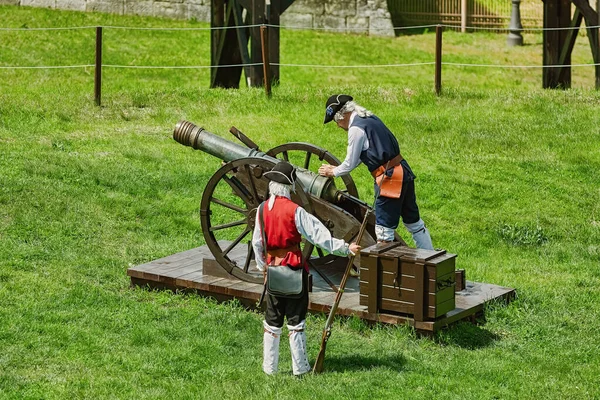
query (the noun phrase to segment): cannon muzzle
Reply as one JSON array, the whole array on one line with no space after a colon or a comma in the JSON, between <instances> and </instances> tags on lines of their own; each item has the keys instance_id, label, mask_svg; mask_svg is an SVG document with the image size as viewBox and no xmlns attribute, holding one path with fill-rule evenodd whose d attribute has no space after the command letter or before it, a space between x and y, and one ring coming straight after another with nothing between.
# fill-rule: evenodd
<instances>
[{"instance_id":1,"label":"cannon muzzle","mask_svg":"<svg viewBox=\"0 0 600 400\"><path fill-rule=\"evenodd\" d=\"M236 143L231 142L216 135L188 121L179 121L176 126L173 133L173 139L182 144L207 153L227 162L246 157L259 157L268 158L274 162L280 161L254 149L250 149Z\"/></svg>"}]
</instances>

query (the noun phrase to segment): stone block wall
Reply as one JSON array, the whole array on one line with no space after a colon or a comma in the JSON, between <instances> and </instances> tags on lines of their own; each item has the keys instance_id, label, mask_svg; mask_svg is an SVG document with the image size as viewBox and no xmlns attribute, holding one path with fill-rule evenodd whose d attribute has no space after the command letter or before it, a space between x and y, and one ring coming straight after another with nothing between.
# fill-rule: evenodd
<instances>
[{"instance_id":1,"label":"stone block wall","mask_svg":"<svg viewBox=\"0 0 600 400\"><path fill-rule=\"evenodd\" d=\"M351 32L366 33L374 35L394 35L391 16L388 10L387 0L296 0L292 5L281 17L281 26L337 30L341 32Z\"/></svg>"},{"instance_id":2,"label":"stone block wall","mask_svg":"<svg viewBox=\"0 0 600 400\"><path fill-rule=\"evenodd\" d=\"M393 35L393 27L386 0L296 0L281 17L281 25L295 28L318 29L329 29L342 32L353 32L366 33L374 35ZM199 21L210 22L210 10L211 0L35 0L0 0L0 4L15 5L81 11L91 11L120 14L163 17L177 19L195 19Z\"/></svg>"}]
</instances>

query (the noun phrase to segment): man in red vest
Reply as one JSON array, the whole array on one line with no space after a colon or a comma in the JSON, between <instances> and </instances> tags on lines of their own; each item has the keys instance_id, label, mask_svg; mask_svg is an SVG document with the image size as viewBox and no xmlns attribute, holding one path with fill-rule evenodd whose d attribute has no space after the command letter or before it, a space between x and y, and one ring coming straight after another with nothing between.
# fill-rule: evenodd
<instances>
[{"instance_id":1,"label":"man in red vest","mask_svg":"<svg viewBox=\"0 0 600 400\"><path fill-rule=\"evenodd\" d=\"M309 270L308 263L303 259L300 244L303 238L330 253L340 256L354 254L360 250L360 246L355 243L349 244L342 240L333 238L330 232L318 219L290 200L290 194L295 188L296 175L293 165L283 161L275 165L273 169L264 175L270 180L269 187L270 198L262 205L262 225L260 221L260 214L258 210L252 243L256 257L257 268L266 273L267 268L282 268L303 269L303 290L300 298L291 298L267 294L265 319L263 323L264 330L263 371L269 375L277 373L279 354L279 345L284 319L286 317L292 358L293 374L299 376L311 370L307 357L306 348L305 319L308 309L309 296L308 295L307 278ZM263 241L261 225L264 226L266 245Z\"/></svg>"}]
</instances>

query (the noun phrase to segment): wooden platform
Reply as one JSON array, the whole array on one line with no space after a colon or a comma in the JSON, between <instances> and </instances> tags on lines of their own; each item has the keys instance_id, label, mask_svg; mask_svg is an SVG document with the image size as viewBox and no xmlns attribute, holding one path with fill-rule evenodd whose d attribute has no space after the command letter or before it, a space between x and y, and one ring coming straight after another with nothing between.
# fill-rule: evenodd
<instances>
[{"instance_id":1,"label":"wooden platform","mask_svg":"<svg viewBox=\"0 0 600 400\"><path fill-rule=\"evenodd\" d=\"M192 290L201 295L216 298L219 302L236 298L246 306L255 308L263 289L263 285L245 282L232 277L205 275L204 270L210 270L213 274L215 262L207 246L202 246L127 269L133 285L176 290ZM367 307L359 305L359 279L350 277L347 283L346 288L338 309L338 314L348 316L355 315L368 321L395 324L408 323L420 331L434 332L456 321L470 317L482 311L486 302L498 299L508 300L514 296L514 289L491 284L467 281L466 289L456 293L456 308L435 321L415 322L410 316L367 312ZM335 262L325 265L315 266L311 272L313 277L313 287L310 296L309 311L327 313L334 301L336 292L334 287L340 283L346 264L345 259L337 259L341 262ZM246 247L240 245L230 252L230 258L243 265L246 254ZM249 271L259 273L252 262Z\"/></svg>"}]
</instances>

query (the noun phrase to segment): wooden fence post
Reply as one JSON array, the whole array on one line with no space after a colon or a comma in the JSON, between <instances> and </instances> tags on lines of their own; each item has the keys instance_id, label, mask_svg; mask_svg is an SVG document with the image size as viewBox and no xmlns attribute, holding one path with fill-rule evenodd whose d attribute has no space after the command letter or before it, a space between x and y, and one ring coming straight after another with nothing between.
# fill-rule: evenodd
<instances>
[{"instance_id":1,"label":"wooden fence post","mask_svg":"<svg viewBox=\"0 0 600 400\"><path fill-rule=\"evenodd\" d=\"M466 32L467 23L468 15L468 8L467 10L468 4L468 0L461 0L461 32L464 33Z\"/></svg>"},{"instance_id":2,"label":"wooden fence post","mask_svg":"<svg viewBox=\"0 0 600 400\"><path fill-rule=\"evenodd\" d=\"M271 78L269 57L268 38L267 26L263 25L260 28L261 43L262 53L263 69L264 81L265 92L267 97L271 97Z\"/></svg>"},{"instance_id":3,"label":"wooden fence post","mask_svg":"<svg viewBox=\"0 0 600 400\"><path fill-rule=\"evenodd\" d=\"M443 27L440 25L436 25L436 40L435 63L435 92L438 97L441 93L442 84L441 82L442 76L441 78L442 70L442 37Z\"/></svg>"},{"instance_id":4,"label":"wooden fence post","mask_svg":"<svg viewBox=\"0 0 600 400\"><path fill-rule=\"evenodd\" d=\"M594 61L597 65L595 67L595 87L597 90L600 89L600 65L598 65L600 62L600 0L596 0L596 11L598 15L598 23L599 27L597 31L597 37L598 41L597 46L597 54L599 55L598 60Z\"/></svg>"},{"instance_id":5,"label":"wooden fence post","mask_svg":"<svg viewBox=\"0 0 600 400\"><path fill-rule=\"evenodd\" d=\"M96 37L95 60L95 69L94 92L95 104L100 107L101 103L101 94L102 62L102 27L96 27Z\"/></svg>"}]
</instances>

